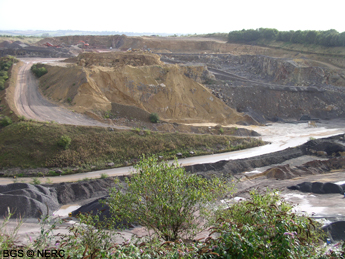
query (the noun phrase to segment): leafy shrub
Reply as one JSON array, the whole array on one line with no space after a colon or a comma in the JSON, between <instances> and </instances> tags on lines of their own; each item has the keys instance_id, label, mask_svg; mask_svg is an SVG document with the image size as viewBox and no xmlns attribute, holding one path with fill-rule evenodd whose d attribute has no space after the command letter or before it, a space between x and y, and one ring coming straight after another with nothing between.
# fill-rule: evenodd
<instances>
[{"instance_id":1,"label":"leafy shrub","mask_svg":"<svg viewBox=\"0 0 345 259\"><path fill-rule=\"evenodd\" d=\"M216 252L222 259L230 255L234 258L311 258L323 251L317 251L319 239L321 237L320 224L312 219L305 216L298 215L292 212L292 206L281 198L276 191L268 191L265 195L261 195L253 191L249 200L239 202L220 213L220 219L213 230L221 235L213 244L217 246Z\"/></svg>"},{"instance_id":2,"label":"leafy shrub","mask_svg":"<svg viewBox=\"0 0 345 259\"><path fill-rule=\"evenodd\" d=\"M222 128L220 128L219 131L222 135L224 133L224 129Z\"/></svg>"},{"instance_id":3,"label":"leafy shrub","mask_svg":"<svg viewBox=\"0 0 345 259\"><path fill-rule=\"evenodd\" d=\"M31 67L31 71L35 74L34 75L39 78L40 77L47 73L48 72L47 69L40 64L40 65L35 64Z\"/></svg>"},{"instance_id":4,"label":"leafy shrub","mask_svg":"<svg viewBox=\"0 0 345 259\"><path fill-rule=\"evenodd\" d=\"M12 124L12 122L11 118L10 118L7 116L4 117L4 118L0 120L0 125L3 126L8 126L8 125Z\"/></svg>"},{"instance_id":5,"label":"leafy shrub","mask_svg":"<svg viewBox=\"0 0 345 259\"><path fill-rule=\"evenodd\" d=\"M0 71L0 77L1 77L5 80L9 79L8 78L8 74L7 71Z\"/></svg>"},{"instance_id":6,"label":"leafy shrub","mask_svg":"<svg viewBox=\"0 0 345 259\"><path fill-rule=\"evenodd\" d=\"M36 176L35 179L34 177L30 183L34 185L38 185L42 183L41 182Z\"/></svg>"},{"instance_id":7,"label":"leafy shrub","mask_svg":"<svg viewBox=\"0 0 345 259\"><path fill-rule=\"evenodd\" d=\"M111 254L111 247L113 250L117 250L114 244L113 238L115 234L104 230L104 228L109 228L110 222L106 220L102 222L99 218L99 213L95 216L86 213L84 214L79 214L78 217L81 223L69 228L70 234L62 236L62 238L59 243L60 247L59 248L67 251L69 258L120 258Z\"/></svg>"},{"instance_id":8,"label":"leafy shrub","mask_svg":"<svg viewBox=\"0 0 345 259\"><path fill-rule=\"evenodd\" d=\"M102 173L100 178L103 179L105 179L109 177L109 175L105 173Z\"/></svg>"},{"instance_id":9,"label":"leafy shrub","mask_svg":"<svg viewBox=\"0 0 345 259\"><path fill-rule=\"evenodd\" d=\"M0 250L8 250L15 246L14 245L15 241L17 238L17 234L23 222L21 219L14 228L8 227L10 220L14 213L10 211L10 209L8 206L7 210L7 214L2 221L0 225ZM10 231L8 230L13 229Z\"/></svg>"},{"instance_id":10,"label":"leafy shrub","mask_svg":"<svg viewBox=\"0 0 345 259\"><path fill-rule=\"evenodd\" d=\"M63 147L65 150L69 148L69 146L71 143L71 138L69 136L65 135L64 135L62 136L61 136L57 143L59 147L60 146Z\"/></svg>"},{"instance_id":11,"label":"leafy shrub","mask_svg":"<svg viewBox=\"0 0 345 259\"><path fill-rule=\"evenodd\" d=\"M4 90L5 88L5 81L1 76L0 78L0 90Z\"/></svg>"},{"instance_id":12,"label":"leafy shrub","mask_svg":"<svg viewBox=\"0 0 345 259\"><path fill-rule=\"evenodd\" d=\"M213 210L209 204L216 199L231 191L234 185L223 182L218 178L208 180L193 174L186 174L184 167L179 167L177 159L174 163L163 162L159 163L157 158L153 156L148 158L143 158L135 167L137 173L131 174L130 180L126 178L127 187L125 193L123 187L113 188L110 193L110 198L107 202L113 213L116 221L136 222L150 230L153 230L158 237L167 241L174 241L182 237L193 237L197 231L203 229L200 223L204 220L210 220L212 216ZM198 216L195 212L199 212Z\"/></svg>"},{"instance_id":13,"label":"leafy shrub","mask_svg":"<svg viewBox=\"0 0 345 259\"><path fill-rule=\"evenodd\" d=\"M156 113L151 113L149 117L149 119L152 123L156 123L159 122L159 115Z\"/></svg>"}]
</instances>

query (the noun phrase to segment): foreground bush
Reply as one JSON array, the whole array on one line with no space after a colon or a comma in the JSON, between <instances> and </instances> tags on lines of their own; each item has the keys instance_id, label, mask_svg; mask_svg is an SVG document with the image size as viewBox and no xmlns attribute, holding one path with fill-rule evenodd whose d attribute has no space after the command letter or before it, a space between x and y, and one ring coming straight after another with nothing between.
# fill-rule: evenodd
<instances>
[{"instance_id":1,"label":"foreground bush","mask_svg":"<svg viewBox=\"0 0 345 259\"><path fill-rule=\"evenodd\" d=\"M204 259L219 258L239 259L260 258L285 258L302 259L306 258L323 259L337 259L345 258L345 241L339 242L333 249L326 252L317 243L319 235L316 223L310 218L303 216L298 216L291 212L291 206L280 199L278 195L272 192L262 195L252 192L250 200L240 202L222 211L217 215L222 216L210 231L212 231L209 237L204 241L184 241L180 239L173 242L148 237L140 238L133 238L117 245L114 240L117 231L109 231L104 229L110 227L99 221L99 217L87 214L79 216L80 224L75 224L69 228L69 233L65 235L58 234L53 230L62 222L47 216L42 216L40 223L41 230L39 236L33 239L28 235L29 242L25 247L15 245L16 235L21 222L10 232L5 231L11 212L0 227L0 258L3 250L19 249L30 250L45 249L62 250L65 258L129 258L133 259L160 258L172 259L181 258L186 259L199 258ZM213 237L214 232L219 234L218 238ZM33 258L25 256L22 258Z\"/></svg>"},{"instance_id":2,"label":"foreground bush","mask_svg":"<svg viewBox=\"0 0 345 259\"><path fill-rule=\"evenodd\" d=\"M159 163L156 157L150 157L143 160L135 167L136 171L127 181L127 187L120 187L111 189L110 197L108 204L118 221L136 222L149 230L153 230L158 237L167 241L175 241L182 237L187 238L193 237L195 233L203 228L202 223L210 219L212 215L213 207L209 204L216 199L221 197L232 190L233 185L222 181L218 178L210 180L205 179L196 175L186 173L183 167L179 167L177 159L174 163L163 162Z\"/></svg>"},{"instance_id":3,"label":"foreground bush","mask_svg":"<svg viewBox=\"0 0 345 259\"><path fill-rule=\"evenodd\" d=\"M220 258L312 258L318 258L323 251L316 249L322 236L321 233L321 224L308 217L295 214L291 211L292 206L281 198L276 192L268 191L265 195L261 195L253 191L249 200L239 202L219 214L220 217L218 222L215 226L214 231L220 234L219 238L212 242L218 247L213 251L218 254Z\"/></svg>"}]
</instances>

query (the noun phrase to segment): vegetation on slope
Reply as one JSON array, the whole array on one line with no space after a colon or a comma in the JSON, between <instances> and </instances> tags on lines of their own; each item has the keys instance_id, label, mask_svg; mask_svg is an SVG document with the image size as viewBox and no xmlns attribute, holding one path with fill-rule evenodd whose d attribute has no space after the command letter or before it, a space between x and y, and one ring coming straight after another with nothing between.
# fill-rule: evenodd
<instances>
[{"instance_id":1,"label":"vegetation on slope","mask_svg":"<svg viewBox=\"0 0 345 259\"><path fill-rule=\"evenodd\" d=\"M142 154L154 154L162 156L166 159L174 158L178 152L184 156L191 156L190 151L193 151L197 155L236 150L262 145L264 143L260 140L251 138L238 138L229 136L225 136L172 133L151 132L148 130L135 129L131 131L110 131L106 128L90 127L78 127L70 125L62 125L54 123L45 123L29 121L21 121L10 125L0 129L0 164L2 168L9 167L36 168L34 167L59 167L76 166L89 170L91 165L97 168L104 168L109 163L113 162L115 167L135 163ZM59 144L63 135L65 139L70 138L71 141L67 148Z\"/></svg>"},{"instance_id":2,"label":"vegetation on slope","mask_svg":"<svg viewBox=\"0 0 345 259\"><path fill-rule=\"evenodd\" d=\"M0 90L4 90L5 88L5 83L8 79L9 78L9 74L8 73L13 63L18 62L19 61L12 56L8 56L0 58Z\"/></svg>"}]
</instances>

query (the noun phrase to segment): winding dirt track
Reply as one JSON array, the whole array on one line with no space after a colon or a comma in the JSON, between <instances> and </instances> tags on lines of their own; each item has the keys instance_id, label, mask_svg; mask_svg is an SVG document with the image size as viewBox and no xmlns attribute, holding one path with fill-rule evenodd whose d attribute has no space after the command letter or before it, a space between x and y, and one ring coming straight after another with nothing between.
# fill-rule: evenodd
<instances>
[{"instance_id":1,"label":"winding dirt track","mask_svg":"<svg viewBox=\"0 0 345 259\"><path fill-rule=\"evenodd\" d=\"M32 119L42 121L54 121L61 124L68 124L86 126L90 126L111 127L119 129L129 129L128 127L105 124L78 113L75 113L69 110L54 104L50 102L41 95L38 89L38 81L30 70L31 66L35 63L41 62L56 61L56 59L21 59L25 64L20 69L17 76L17 83L15 91L15 104L19 114L24 116L28 119Z\"/></svg>"}]
</instances>

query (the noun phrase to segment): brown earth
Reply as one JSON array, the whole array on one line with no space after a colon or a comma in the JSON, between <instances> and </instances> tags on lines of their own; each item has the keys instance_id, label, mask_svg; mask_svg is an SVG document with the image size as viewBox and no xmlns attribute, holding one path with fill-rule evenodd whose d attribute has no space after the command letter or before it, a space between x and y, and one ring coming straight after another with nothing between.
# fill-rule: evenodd
<instances>
[{"instance_id":1,"label":"brown earth","mask_svg":"<svg viewBox=\"0 0 345 259\"><path fill-rule=\"evenodd\" d=\"M111 111L114 104L129 106L128 109L138 108L148 113L158 113L161 119L170 122L212 122L226 124L241 122L257 123L248 116L245 116L228 107L220 100L212 95L210 91L197 81L202 81L202 77L211 76L204 66L184 66L163 64L160 60L158 55L147 53L125 53L113 52L111 53L84 53L77 57L76 64L72 64L68 67L46 66L49 72L40 78L40 86L43 93L55 101L62 103L70 102L70 108L81 113L96 113Z\"/></svg>"}]
</instances>

